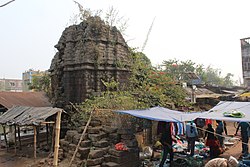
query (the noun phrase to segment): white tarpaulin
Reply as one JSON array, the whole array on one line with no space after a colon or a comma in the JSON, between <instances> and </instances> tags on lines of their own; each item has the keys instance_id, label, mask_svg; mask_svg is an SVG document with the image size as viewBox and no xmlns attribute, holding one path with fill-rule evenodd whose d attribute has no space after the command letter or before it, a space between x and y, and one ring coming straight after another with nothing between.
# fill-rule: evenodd
<instances>
[{"instance_id":1,"label":"white tarpaulin","mask_svg":"<svg viewBox=\"0 0 250 167\"><path fill-rule=\"evenodd\" d=\"M200 116L200 118L217 120L221 120L238 122L243 121L250 122L250 102L243 102L225 101L220 101L216 106L209 110L207 114L203 115ZM224 116L225 111L226 112L232 112L230 111L235 111L239 112L244 113L245 116L241 118L239 118Z\"/></svg>"},{"instance_id":2,"label":"white tarpaulin","mask_svg":"<svg viewBox=\"0 0 250 167\"><path fill-rule=\"evenodd\" d=\"M195 119L207 113L208 112L184 112L173 110L167 108L161 107L155 107L151 108L142 110L123 110L115 111L119 113L134 115L133 116L146 119L158 121L173 122L179 122L190 121Z\"/></svg>"}]
</instances>

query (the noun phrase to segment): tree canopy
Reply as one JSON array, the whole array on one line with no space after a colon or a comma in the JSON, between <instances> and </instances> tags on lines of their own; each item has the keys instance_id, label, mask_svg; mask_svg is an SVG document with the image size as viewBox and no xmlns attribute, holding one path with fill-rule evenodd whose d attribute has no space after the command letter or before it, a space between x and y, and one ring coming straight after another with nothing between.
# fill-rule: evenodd
<instances>
[{"instance_id":1,"label":"tree canopy","mask_svg":"<svg viewBox=\"0 0 250 167\"><path fill-rule=\"evenodd\" d=\"M190 60L185 61L181 61L174 59L169 59L171 60L163 61L162 67L163 65L163 70L172 78L177 81L186 82L190 82L190 80L188 77L187 73L192 73L196 74L199 78L201 83L211 85L230 87L231 87L235 85L235 80L234 82L232 78L234 74L228 73L225 77L221 76L221 70L219 69L213 68L209 66L205 68L204 65L200 64L196 64L196 63Z\"/></svg>"}]
</instances>

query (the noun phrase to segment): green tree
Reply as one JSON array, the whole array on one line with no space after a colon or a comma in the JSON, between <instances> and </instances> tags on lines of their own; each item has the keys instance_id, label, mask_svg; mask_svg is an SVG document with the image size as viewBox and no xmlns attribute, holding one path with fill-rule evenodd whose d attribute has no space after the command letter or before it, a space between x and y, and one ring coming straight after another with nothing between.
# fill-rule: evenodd
<instances>
[{"instance_id":1,"label":"green tree","mask_svg":"<svg viewBox=\"0 0 250 167\"><path fill-rule=\"evenodd\" d=\"M48 95L50 96L51 94L51 79L48 73L44 72L40 72L40 73L32 75L32 81L29 86L29 89L33 89L35 91L43 91Z\"/></svg>"},{"instance_id":2,"label":"green tree","mask_svg":"<svg viewBox=\"0 0 250 167\"><path fill-rule=\"evenodd\" d=\"M201 75L203 81L207 84L221 86L223 85L223 78L221 76L221 71L219 69L215 69L210 66L208 66L205 70L205 71L202 76Z\"/></svg>"},{"instance_id":3,"label":"green tree","mask_svg":"<svg viewBox=\"0 0 250 167\"><path fill-rule=\"evenodd\" d=\"M164 68L163 70L173 79L177 81L179 81L188 82L189 80L187 73L195 73L199 76L203 74L204 73L204 69L203 65L198 64L198 65L190 60L185 61L181 61L174 59L169 59L171 60L163 61L162 65Z\"/></svg>"},{"instance_id":4,"label":"green tree","mask_svg":"<svg viewBox=\"0 0 250 167\"><path fill-rule=\"evenodd\" d=\"M224 86L229 87L231 87L235 85L235 80L234 82L232 78L234 75L230 73L226 73L228 74L224 77L223 82L224 82Z\"/></svg>"},{"instance_id":5,"label":"green tree","mask_svg":"<svg viewBox=\"0 0 250 167\"><path fill-rule=\"evenodd\" d=\"M131 81L131 89L136 96L137 96L139 101L144 103L148 105L147 107L159 106L168 107L172 107L176 105L184 105L186 100L184 100L186 95L181 86L177 85L175 81L165 72L157 69L151 65L150 61L143 53L133 50L132 55L134 62L132 68L132 73L130 81Z\"/></svg>"},{"instance_id":6,"label":"green tree","mask_svg":"<svg viewBox=\"0 0 250 167\"><path fill-rule=\"evenodd\" d=\"M185 61L181 61L174 59L169 59L171 60L163 61L162 66L164 67L163 70L170 77L174 80L178 82L190 82L190 80L188 77L187 73L194 73L201 79L202 83L213 85L230 87L234 85L235 85L236 82L232 80L233 74L229 73L225 76L226 77L221 76L221 70L219 69L213 68L209 66L205 68L204 65L195 63L190 60Z\"/></svg>"}]
</instances>

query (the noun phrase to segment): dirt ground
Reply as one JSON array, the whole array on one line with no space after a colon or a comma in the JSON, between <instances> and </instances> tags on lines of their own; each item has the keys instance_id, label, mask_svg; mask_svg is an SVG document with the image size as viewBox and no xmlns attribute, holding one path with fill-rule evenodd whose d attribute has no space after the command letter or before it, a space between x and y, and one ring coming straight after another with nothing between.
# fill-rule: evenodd
<instances>
[{"instance_id":1,"label":"dirt ground","mask_svg":"<svg viewBox=\"0 0 250 167\"><path fill-rule=\"evenodd\" d=\"M222 154L219 156L225 158L230 158L228 157L232 156L238 159L241 157L242 145L241 141L240 140L237 144L231 147L226 151ZM235 122L227 122L228 137L229 136L233 136L235 134L236 130L236 129L233 124Z\"/></svg>"},{"instance_id":2,"label":"dirt ground","mask_svg":"<svg viewBox=\"0 0 250 167\"><path fill-rule=\"evenodd\" d=\"M44 152L39 152L37 153L37 157L36 159L32 158L34 157L33 152L33 147L25 147L21 149L23 150L17 150L16 156L15 154L15 150L13 149L8 150L8 151L5 149L1 149L0 152L0 167L37 167L37 164L45 158L47 158L49 154L50 153Z\"/></svg>"},{"instance_id":3,"label":"dirt ground","mask_svg":"<svg viewBox=\"0 0 250 167\"><path fill-rule=\"evenodd\" d=\"M22 150L23 151L18 151L16 156L14 153L14 149L10 150L7 153L6 149L1 149L0 152L0 167L44 167L48 166L41 163L42 161L43 163L50 153L45 152L42 153L38 151L36 160L34 160L33 155L33 147L27 147ZM237 144L231 147L222 154L221 153L220 157L228 158L231 156L233 156L238 159L241 155L241 142L240 140ZM233 127L233 122L228 122L227 124L228 134L229 136L233 136L236 130L234 126ZM58 165L61 167L65 167L68 166L68 162L64 161Z\"/></svg>"}]
</instances>

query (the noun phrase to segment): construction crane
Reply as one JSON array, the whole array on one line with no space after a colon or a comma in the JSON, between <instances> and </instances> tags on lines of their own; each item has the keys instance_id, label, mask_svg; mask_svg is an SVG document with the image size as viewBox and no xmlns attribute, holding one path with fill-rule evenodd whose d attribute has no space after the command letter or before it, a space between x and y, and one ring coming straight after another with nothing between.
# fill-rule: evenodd
<instances>
[{"instance_id":1,"label":"construction crane","mask_svg":"<svg viewBox=\"0 0 250 167\"><path fill-rule=\"evenodd\" d=\"M153 25L156 17L154 17L154 18L149 29L145 40L142 47L141 52L143 52L147 43L149 36L152 30Z\"/></svg>"}]
</instances>

